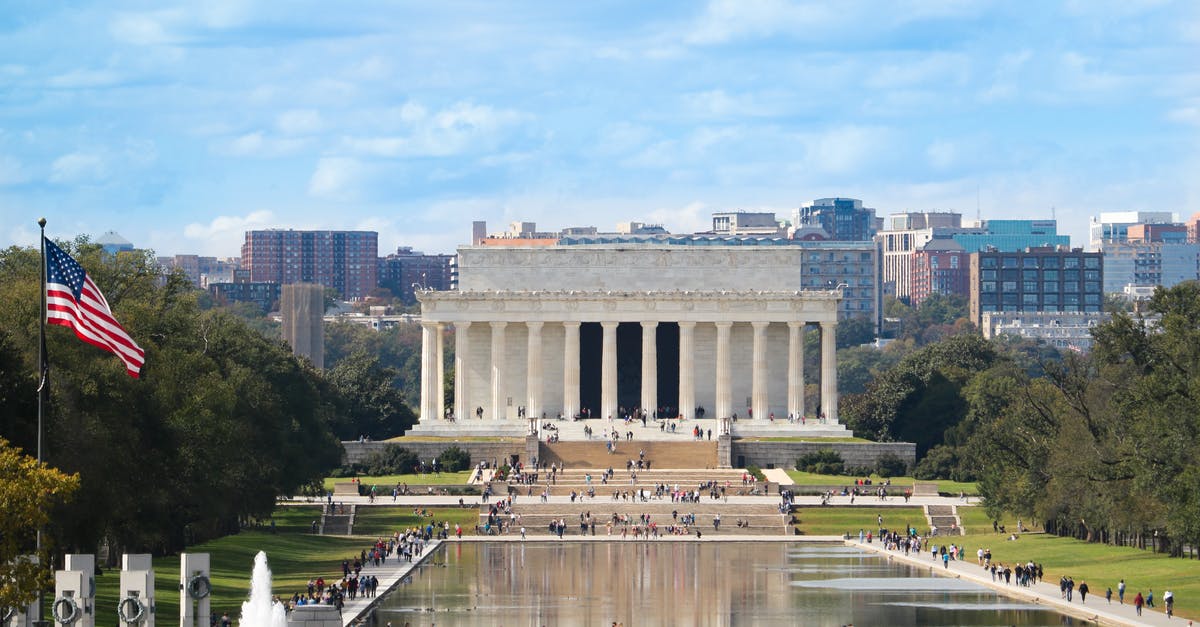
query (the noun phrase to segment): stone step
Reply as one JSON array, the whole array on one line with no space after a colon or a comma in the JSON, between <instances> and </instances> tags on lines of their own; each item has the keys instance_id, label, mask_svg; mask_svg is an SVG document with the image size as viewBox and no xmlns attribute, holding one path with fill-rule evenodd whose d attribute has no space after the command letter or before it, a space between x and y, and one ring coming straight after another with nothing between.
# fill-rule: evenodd
<instances>
[{"instance_id":1,"label":"stone step","mask_svg":"<svg viewBox=\"0 0 1200 627\"><path fill-rule=\"evenodd\" d=\"M709 501L698 503L673 503L669 501L626 502L596 499L572 504L515 503L511 511L524 515L542 515L568 516L590 511L594 516L609 515L614 512L636 515L645 513L654 516L670 515L671 511L708 515L719 513L725 518L731 515L780 515L776 506L772 504L727 504ZM479 511L485 517L490 508L483 505Z\"/></svg>"},{"instance_id":2,"label":"stone step","mask_svg":"<svg viewBox=\"0 0 1200 627\"><path fill-rule=\"evenodd\" d=\"M615 452L609 453L602 438L591 441L546 443L539 443L539 460L547 463L564 464L569 468L623 468L627 459L637 459L644 454L644 459L650 462L652 469L695 468L717 468L717 441L664 442L660 441L617 441Z\"/></svg>"},{"instance_id":3,"label":"stone step","mask_svg":"<svg viewBox=\"0 0 1200 627\"><path fill-rule=\"evenodd\" d=\"M932 516L948 516L953 517L955 513L955 509L954 506L944 505L927 505L927 513Z\"/></svg>"}]
</instances>

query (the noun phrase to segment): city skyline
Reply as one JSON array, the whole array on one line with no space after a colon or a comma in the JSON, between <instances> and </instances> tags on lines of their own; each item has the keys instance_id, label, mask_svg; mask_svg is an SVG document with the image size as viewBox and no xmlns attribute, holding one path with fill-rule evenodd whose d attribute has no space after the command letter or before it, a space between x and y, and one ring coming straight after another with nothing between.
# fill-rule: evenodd
<instances>
[{"instance_id":1,"label":"city skyline","mask_svg":"<svg viewBox=\"0 0 1200 627\"><path fill-rule=\"evenodd\" d=\"M378 231L381 255L402 245L437 254L469 241L470 221L532 221L554 228L642 220L682 232L707 228L712 211L772 211L782 218L814 197L854 197L880 212L951 211L986 218L1050 218L1052 211L1074 246L1087 246L1088 217L1119 210L1172 211L1182 219L1199 210L1200 77L1191 66L1200 49L1200 16L1195 4L1166 2L1064 2L1035 11L993 2L902 2L883 14L870 3L801 4L767 1L643 6L637 3L503 7L471 2L337 13L318 3L296 6L233 2L166 5L151 10L135 3L24 4L0 16L0 41L8 52L0 74L0 245L36 245L36 218L46 216L52 237L113 231L156 253L236 256L248 230L279 228Z\"/></svg>"}]
</instances>

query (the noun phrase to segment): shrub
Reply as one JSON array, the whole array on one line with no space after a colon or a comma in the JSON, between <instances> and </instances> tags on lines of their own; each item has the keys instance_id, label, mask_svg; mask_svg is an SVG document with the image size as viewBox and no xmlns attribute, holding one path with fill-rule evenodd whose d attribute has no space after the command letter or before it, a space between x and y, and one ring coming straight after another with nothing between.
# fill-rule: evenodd
<instances>
[{"instance_id":1,"label":"shrub","mask_svg":"<svg viewBox=\"0 0 1200 627\"><path fill-rule=\"evenodd\" d=\"M908 470L906 462L896 455L890 452L880 455L876 461L875 471L880 477L887 478L903 476Z\"/></svg>"},{"instance_id":2,"label":"shrub","mask_svg":"<svg viewBox=\"0 0 1200 627\"><path fill-rule=\"evenodd\" d=\"M831 449L824 449L816 452L807 454L799 458L796 463L796 469L805 472L820 474L839 475L844 474L844 461L838 453Z\"/></svg>"},{"instance_id":3,"label":"shrub","mask_svg":"<svg viewBox=\"0 0 1200 627\"><path fill-rule=\"evenodd\" d=\"M758 481L764 481L766 480L765 476L759 467L751 465L746 468L747 473L753 476Z\"/></svg>"},{"instance_id":4,"label":"shrub","mask_svg":"<svg viewBox=\"0 0 1200 627\"><path fill-rule=\"evenodd\" d=\"M914 478L922 480L953 479L960 462L956 448L944 445L939 445L930 449L914 468L913 473Z\"/></svg>"},{"instance_id":5,"label":"shrub","mask_svg":"<svg viewBox=\"0 0 1200 627\"><path fill-rule=\"evenodd\" d=\"M367 461L367 474L373 476L380 476L390 474L407 474L415 472L420 463L416 454L395 444L388 444L383 451L373 454Z\"/></svg>"},{"instance_id":6,"label":"shrub","mask_svg":"<svg viewBox=\"0 0 1200 627\"><path fill-rule=\"evenodd\" d=\"M468 469L471 465L470 454L456 446L453 446L443 451L438 458L438 464L441 470L445 472L456 472Z\"/></svg>"}]
</instances>

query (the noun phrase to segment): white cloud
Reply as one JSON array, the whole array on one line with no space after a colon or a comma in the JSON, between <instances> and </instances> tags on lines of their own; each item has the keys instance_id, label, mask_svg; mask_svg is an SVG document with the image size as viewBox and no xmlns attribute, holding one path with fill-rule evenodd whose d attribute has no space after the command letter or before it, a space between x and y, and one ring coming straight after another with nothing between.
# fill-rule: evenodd
<instances>
[{"instance_id":1,"label":"white cloud","mask_svg":"<svg viewBox=\"0 0 1200 627\"><path fill-rule=\"evenodd\" d=\"M271 211L257 210L243 216L219 216L206 223L191 223L184 226L183 234L186 239L192 241L187 245L194 248L182 249L193 252L222 255L237 255L244 240L244 235L246 231L278 226ZM179 242L171 242L175 249L180 249Z\"/></svg>"},{"instance_id":2,"label":"white cloud","mask_svg":"<svg viewBox=\"0 0 1200 627\"><path fill-rule=\"evenodd\" d=\"M12 157L4 155L0 155L0 186L16 185L29 181L29 175L26 171L21 162Z\"/></svg>"},{"instance_id":3,"label":"white cloud","mask_svg":"<svg viewBox=\"0 0 1200 627\"><path fill-rule=\"evenodd\" d=\"M297 109L283 112L277 117L276 125L280 132L290 135L301 135L310 134L320 131L323 126L321 117L318 111L310 109Z\"/></svg>"},{"instance_id":4,"label":"white cloud","mask_svg":"<svg viewBox=\"0 0 1200 627\"><path fill-rule=\"evenodd\" d=\"M104 161L99 155L76 152L59 157L52 163L50 181L54 183L65 184L82 184L99 182L107 176L107 169Z\"/></svg>"},{"instance_id":5,"label":"white cloud","mask_svg":"<svg viewBox=\"0 0 1200 627\"><path fill-rule=\"evenodd\" d=\"M802 138L806 151L805 166L814 170L831 174L845 174L853 172L865 172L871 164L875 163L891 149L891 132L883 127L849 125L835 128Z\"/></svg>"},{"instance_id":6,"label":"white cloud","mask_svg":"<svg viewBox=\"0 0 1200 627\"><path fill-rule=\"evenodd\" d=\"M166 44L175 42L175 37L168 32L167 21L173 21L180 16L178 12L161 11L149 13L127 13L116 16L109 24L109 32L117 41L129 44L145 46Z\"/></svg>"},{"instance_id":7,"label":"white cloud","mask_svg":"<svg viewBox=\"0 0 1200 627\"><path fill-rule=\"evenodd\" d=\"M669 231L682 233L704 231L712 227L711 215L715 208L704 202L694 201L681 206L674 206L662 207L651 210L648 214L647 221L651 223L663 224Z\"/></svg>"},{"instance_id":8,"label":"white cloud","mask_svg":"<svg viewBox=\"0 0 1200 627\"><path fill-rule=\"evenodd\" d=\"M906 87L930 85L944 87L963 84L969 80L971 74L970 59L966 55L957 53L923 53L897 62L881 64L865 81L866 86L878 89L892 89Z\"/></svg>"},{"instance_id":9,"label":"white cloud","mask_svg":"<svg viewBox=\"0 0 1200 627\"><path fill-rule=\"evenodd\" d=\"M261 131L254 131L234 138L219 148L219 152L234 156L257 157L273 157L294 154L308 145L308 140L301 138L282 138L269 136Z\"/></svg>"},{"instance_id":10,"label":"white cloud","mask_svg":"<svg viewBox=\"0 0 1200 627\"><path fill-rule=\"evenodd\" d=\"M342 147L349 153L381 157L448 156L476 152L485 152L494 148L502 135L529 117L515 110L500 109L464 101L432 113L417 103L407 103L390 116L397 118L402 130L400 134L380 136L354 136L343 138Z\"/></svg>"},{"instance_id":11,"label":"white cloud","mask_svg":"<svg viewBox=\"0 0 1200 627\"><path fill-rule=\"evenodd\" d=\"M331 198L344 198L356 196L360 191L359 187L366 179L368 167L357 159L340 157L323 157L318 162L309 182L308 190L310 195L318 197Z\"/></svg>"},{"instance_id":12,"label":"white cloud","mask_svg":"<svg viewBox=\"0 0 1200 627\"><path fill-rule=\"evenodd\" d=\"M1167 113L1167 119L1179 123L1194 126L1200 126L1200 105L1193 104L1175 108Z\"/></svg>"},{"instance_id":13,"label":"white cloud","mask_svg":"<svg viewBox=\"0 0 1200 627\"><path fill-rule=\"evenodd\" d=\"M841 14L834 5L814 4L798 5L782 0L712 0L686 36L685 41L692 44L719 44L745 37L764 37L783 32L789 32L797 35L839 20Z\"/></svg>"},{"instance_id":14,"label":"white cloud","mask_svg":"<svg viewBox=\"0 0 1200 627\"><path fill-rule=\"evenodd\" d=\"M70 71L52 76L46 82L47 86L58 89L90 89L107 87L119 84L123 79L118 73L105 69L75 69Z\"/></svg>"}]
</instances>

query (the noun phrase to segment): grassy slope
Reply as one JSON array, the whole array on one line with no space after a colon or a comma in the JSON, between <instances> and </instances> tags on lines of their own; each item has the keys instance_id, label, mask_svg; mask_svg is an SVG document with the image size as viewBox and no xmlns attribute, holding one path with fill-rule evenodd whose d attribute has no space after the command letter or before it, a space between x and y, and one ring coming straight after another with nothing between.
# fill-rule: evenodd
<instances>
[{"instance_id":1,"label":"grassy slope","mask_svg":"<svg viewBox=\"0 0 1200 627\"><path fill-rule=\"evenodd\" d=\"M386 496L390 497L392 487L404 482L411 486L420 485L466 485L473 471L462 471L460 472L445 472L437 474L410 474L377 476L373 477L367 476L358 477L362 484L368 486L374 485L378 486L377 496L381 497ZM350 483L350 477L331 477L324 479L323 483L326 490L332 490L335 483Z\"/></svg>"},{"instance_id":2,"label":"grassy slope","mask_svg":"<svg viewBox=\"0 0 1200 627\"><path fill-rule=\"evenodd\" d=\"M804 485L840 487L852 487L856 479L862 477L837 475L824 475L793 470L786 470L788 474L796 484ZM939 491L954 494L964 492L969 495L978 495L978 488L974 482L958 482L946 480L937 480ZM913 477L892 477L891 482L892 486L912 486L914 482ZM885 480L877 474L869 476L873 483L879 484Z\"/></svg>"},{"instance_id":3,"label":"grassy slope","mask_svg":"<svg viewBox=\"0 0 1200 627\"><path fill-rule=\"evenodd\" d=\"M417 519L409 509L379 507L367 516L368 527L352 537L314 536L308 533L313 518L319 518L319 507L279 507L275 512L276 534L266 530L251 530L191 547L189 552L211 554L213 592L212 607L215 614L226 611L236 620L249 589L249 581L255 555L259 550L266 551L273 575L273 589L282 597L304 589L309 578L323 576L328 580L340 577L340 564L343 559L351 558L373 543L374 537L411 526ZM157 623L169 625L179 621L179 556L155 558ZM97 579L97 625L115 625L120 572L118 568L104 571ZM459 509L434 509L435 516L422 521L449 519L452 527L457 517L467 517L473 529L478 513L474 508Z\"/></svg>"},{"instance_id":4,"label":"grassy slope","mask_svg":"<svg viewBox=\"0 0 1200 627\"><path fill-rule=\"evenodd\" d=\"M467 533L473 534L473 530L479 519L479 509L475 507L459 508L426 508L427 512L432 512L434 516L417 516L411 507L398 507L376 506L374 507L359 507L354 530L355 535L373 537L388 535L395 531L428 524L432 521L448 521L452 530L456 523L461 525Z\"/></svg>"}]
</instances>

